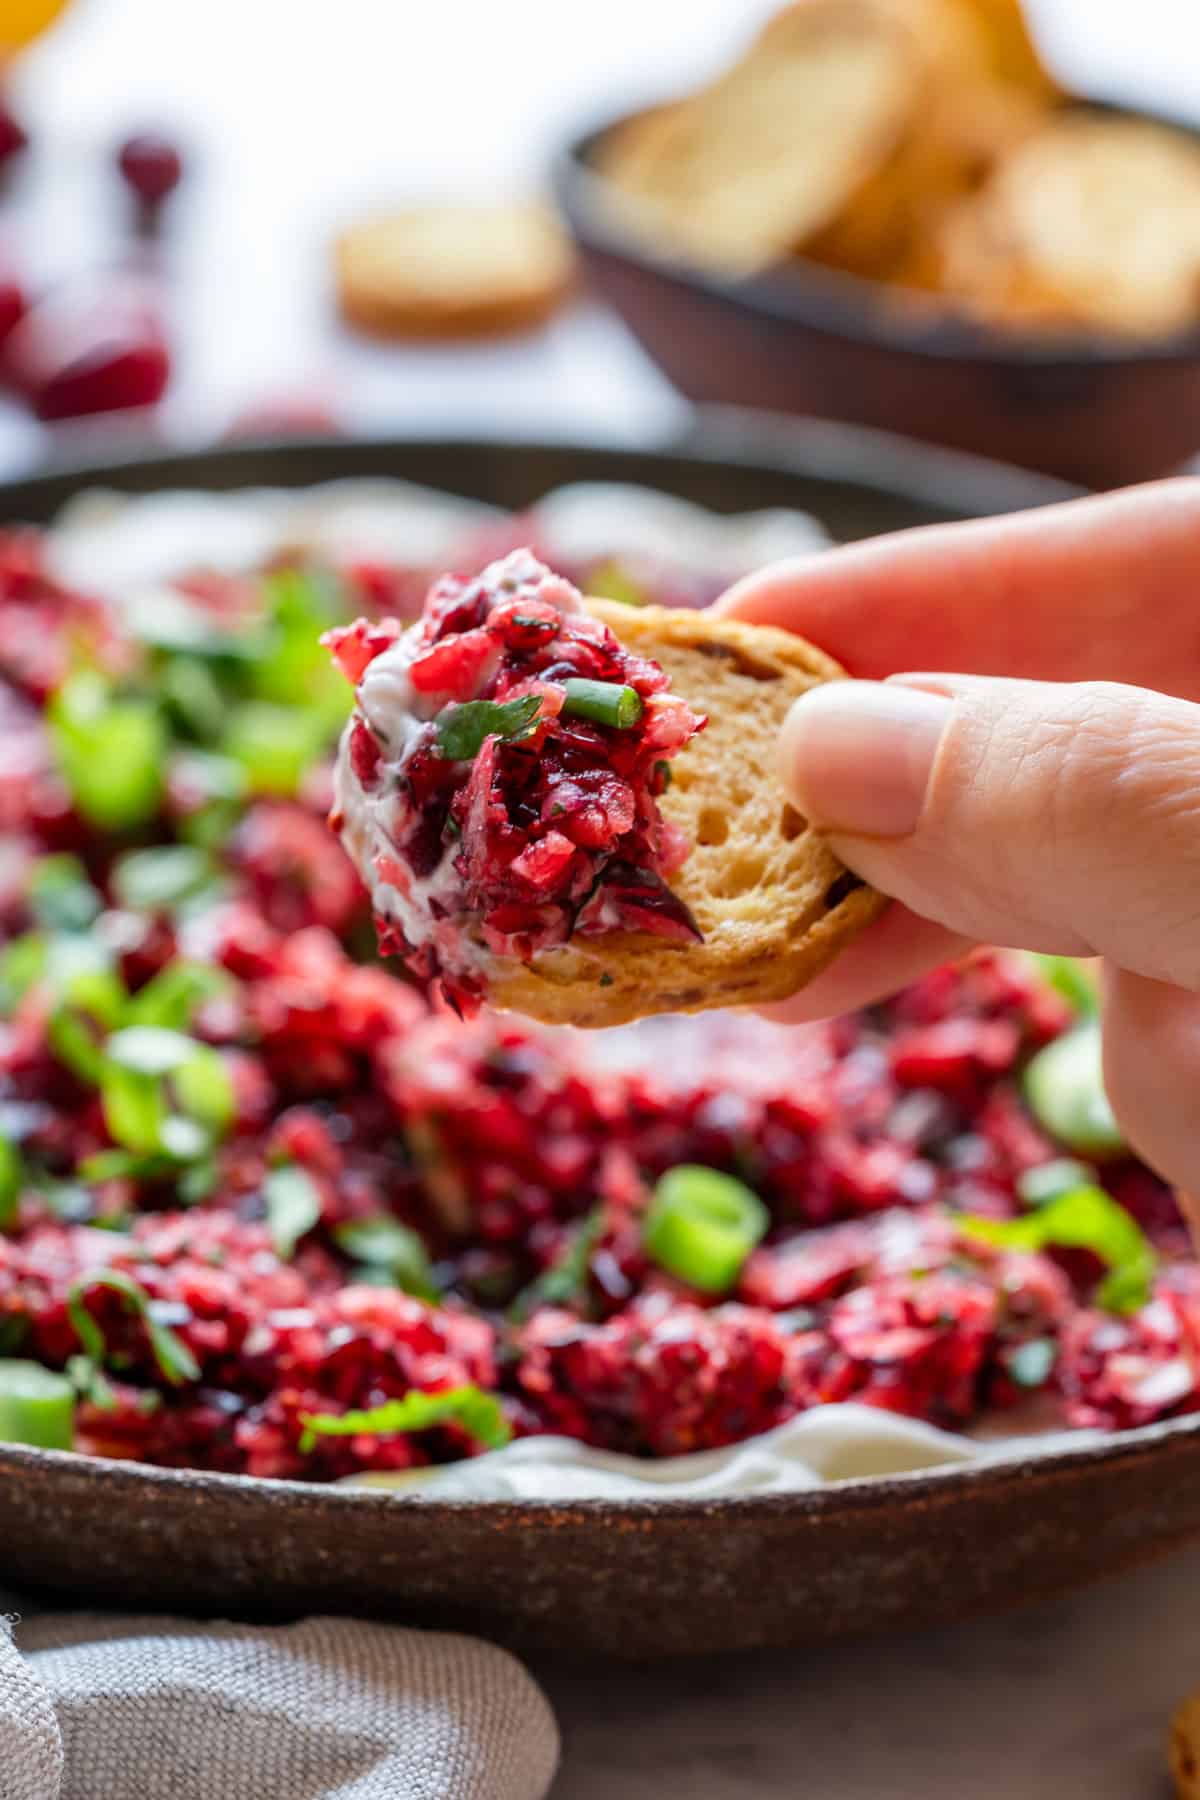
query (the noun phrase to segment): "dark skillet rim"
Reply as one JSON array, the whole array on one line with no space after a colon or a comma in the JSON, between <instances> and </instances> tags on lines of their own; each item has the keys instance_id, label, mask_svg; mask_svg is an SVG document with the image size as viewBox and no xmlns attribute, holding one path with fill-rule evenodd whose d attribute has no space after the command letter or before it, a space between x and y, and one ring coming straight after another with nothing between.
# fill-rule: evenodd
<instances>
[{"instance_id":1,"label":"dark skillet rim","mask_svg":"<svg viewBox=\"0 0 1200 1800\"><path fill-rule=\"evenodd\" d=\"M632 436L614 432L556 437L534 428L494 433L372 435L265 438L218 444L151 446L117 456L54 460L0 480L0 522L32 517L45 522L74 495L91 488L137 497L155 492L164 483L221 494L244 489L297 488L347 479L400 479L437 488L437 481L414 468L397 478L386 465L390 458L490 458L506 454L632 463L676 462L807 479L830 487L841 483L967 519L1077 498L1089 491L1080 485L968 451L939 446L875 427L717 404L690 408L691 421ZM252 473L263 462L272 465L268 475ZM595 480L621 479L603 472Z\"/></svg>"},{"instance_id":2,"label":"dark skillet rim","mask_svg":"<svg viewBox=\"0 0 1200 1800\"><path fill-rule=\"evenodd\" d=\"M555 440L540 435L289 439L124 456L120 459L59 465L0 483L0 519L21 517L22 504L43 517L79 490L104 488L134 495L154 491L161 482L219 492L307 485L359 475L385 477L388 456L497 455L507 450L556 456L692 462L851 483L922 503L995 512L1012 505L1053 502L1079 493L1068 484L959 452L930 448L890 434L852 426L778 418L727 408L701 414L689 429L641 439ZM245 1504L287 1502L303 1508L389 1506L412 1500L430 1517L474 1512L531 1523L552 1517L653 1519L666 1511L674 1517L821 1515L833 1511L886 1509L892 1502L949 1495L967 1483L977 1490L1019 1479L1038 1480L1137 1461L1200 1433L1200 1413L1046 1452L989 1450L987 1461L842 1481L792 1492L685 1497L663 1493L633 1498L558 1501L446 1498L159 1466L128 1460L0 1444L0 1479L59 1469L66 1476L95 1480L112 1499L148 1484L164 1495L202 1492Z\"/></svg>"},{"instance_id":3,"label":"dark skillet rim","mask_svg":"<svg viewBox=\"0 0 1200 1800\"><path fill-rule=\"evenodd\" d=\"M819 331L869 348L929 362L964 361L1000 370L1049 369L1062 373L1194 363L1200 356L1200 325L1164 338L1131 341L1085 332L1050 335L1007 333L936 310L936 302L923 302L919 294L905 302L903 290L797 257L787 271L739 279L721 276L680 257L650 247L623 225L605 180L591 165L592 155L605 134L654 108L648 106L592 125L561 149L551 167L554 190L578 243L752 317ZM1200 125L1177 116L1121 106L1102 98L1079 98L1077 108L1104 113L1117 113L1174 128L1200 141Z\"/></svg>"},{"instance_id":4,"label":"dark skillet rim","mask_svg":"<svg viewBox=\"0 0 1200 1800\"><path fill-rule=\"evenodd\" d=\"M0 1479L57 1470L104 1485L109 1503L118 1504L123 1492L149 1487L164 1495L201 1492L244 1504L286 1502L306 1509L385 1507L408 1501L430 1517L482 1512L499 1519L533 1523L550 1519L620 1517L647 1522L667 1512L675 1520L729 1515L771 1517L803 1515L816 1519L828 1513L888 1511L895 1505L937 1501L966 1491L981 1493L1019 1483L1053 1484L1089 1470L1099 1474L1158 1458L1167 1464L1171 1448L1191 1450L1200 1431L1200 1413L1115 1433L1101 1440L1039 1454L1036 1450L990 1453L986 1462L954 1464L880 1476L832 1481L809 1489L706 1496L655 1495L580 1499L495 1499L420 1495L415 1491L373 1489L161 1466L79 1453L0 1444Z\"/></svg>"}]
</instances>

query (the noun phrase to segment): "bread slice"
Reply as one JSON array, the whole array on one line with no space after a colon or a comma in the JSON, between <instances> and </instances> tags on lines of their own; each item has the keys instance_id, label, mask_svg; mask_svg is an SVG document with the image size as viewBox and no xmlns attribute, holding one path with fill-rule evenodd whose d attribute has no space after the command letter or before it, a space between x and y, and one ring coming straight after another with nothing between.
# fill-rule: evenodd
<instances>
[{"instance_id":1,"label":"bread slice","mask_svg":"<svg viewBox=\"0 0 1200 1800\"><path fill-rule=\"evenodd\" d=\"M624 203L625 217L658 245L737 274L775 264L855 205L856 196L888 163L917 120L922 87L921 62L911 33L868 0L798 0L771 22L738 62L707 89L641 117L614 132L598 153L597 164Z\"/></svg>"},{"instance_id":2,"label":"bread slice","mask_svg":"<svg viewBox=\"0 0 1200 1800\"><path fill-rule=\"evenodd\" d=\"M573 257L564 231L549 207L534 202L491 205L430 205L367 218L344 230L334 247L338 300L343 319L358 329L382 338L445 338L487 336L531 327L548 317L566 298L574 279Z\"/></svg>"},{"instance_id":3,"label":"bread slice","mask_svg":"<svg viewBox=\"0 0 1200 1800\"><path fill-rule=\"evenodd\" d=\"M658 660L671 678L671 691L708 715L708 726L673 759L671 785L660 803L664 814L685 829L694 848L671 886L690 909L703 935L703 943L677 944L652 935L625 932L573 937L566 945L538 953L530 964L493 958L488 966L489 1001L551 1023L603 1028L652 1014L766 1003L786 998L810 981L885 905L884 899L846 871L825 842L783 798L775 765L778 733L793 700L816 685L845 673L826 655L789 633L688 611L587 599L587 605L632 651Z\"/></svg>"},{"instance_id":4,"label":"bread slice","mask_svg":"<svg viewBox=\"0 0 1200 1800\"><path fill-rule=\"evenodd\" d=\"M1040 92L1000 74L983 4L973 0L871 0L879 13L907 31L922 71L922 94L915 125L847 207L800 249L812 259L876 279L889 279L921 260L921 249L944 214L987 176L999 154L1012 148L1045 120L1046 100Z\"/></svg>"},{"instance_id":5,"label":"bread slice","mask_svg":"<svg viewBox=\"0 0 1200 1800\"><path fill-rule=\"evenodd\" d=\"M1146 338L1184 330L1200 320L1200 146L1182 132L1150 123L1079 111L1061 116L1003 159L982 192L947 219L941 240L943 289L989 320L1025 327L1088 328Z\"/></svg>"}]
</instances>

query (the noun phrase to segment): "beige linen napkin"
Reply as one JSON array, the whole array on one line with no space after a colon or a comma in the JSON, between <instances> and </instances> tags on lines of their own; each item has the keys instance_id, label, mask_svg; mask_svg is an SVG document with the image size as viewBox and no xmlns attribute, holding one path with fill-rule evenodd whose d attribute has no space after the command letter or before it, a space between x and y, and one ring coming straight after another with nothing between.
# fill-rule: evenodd
<instances>
[{"instance_id":1,"label":"beige linen napkin","mask_svg":"<svg viewBox=\"0 0 1200 1800\"><path fill-rule=\"evenodd\" d=\"M46 1613L0 1624L0 1800L325 1800L543 1800L557 1765L559 1735L547 1701L523 1667L504 1651L467 1637L322 1617L283 1627L256 1627L165 1618Z\"/></svg>"}]
</instances>

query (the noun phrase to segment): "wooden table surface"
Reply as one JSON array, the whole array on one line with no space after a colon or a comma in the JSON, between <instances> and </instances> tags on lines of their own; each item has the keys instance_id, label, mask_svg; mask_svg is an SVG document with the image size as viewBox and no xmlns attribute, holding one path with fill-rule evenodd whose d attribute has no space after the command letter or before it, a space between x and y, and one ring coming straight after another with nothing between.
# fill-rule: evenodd
<instances>
[{"instance_id":1,"label":"wooden table surface","mask_svg":"<svg viewBox=\"0 0 1200 1800\"><path fill-rule=\"evenodd\" d=\"M551 1800L1168 1800L1164 1739L1173 1706L1200 1682L1200 1552L1198 1548L1136 1574L1109 1580L1075 1597L962 1628L815 1653L725 1658L649 1672L562 1672L548 1665L535 1668L557 1711L564 1736L565 1758Z\"/></svg>"}]
</instances>

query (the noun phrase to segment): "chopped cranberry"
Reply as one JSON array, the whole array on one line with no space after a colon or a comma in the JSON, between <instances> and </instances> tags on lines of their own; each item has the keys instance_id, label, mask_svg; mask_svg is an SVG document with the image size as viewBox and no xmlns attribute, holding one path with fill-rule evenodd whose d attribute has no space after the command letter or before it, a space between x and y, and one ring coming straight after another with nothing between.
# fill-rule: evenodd
<instances>
[{"instance_id":1,"label":"chopped cranberry","mask_svg":"<svg viewBox=\"0 0 1200 1800\"><path fill-rule=\"evenodd\" d=\"M700 940L701 934L688 908L666 885L659 876L624 863L609 864L597 887L577 916L576 929L585 935L615 929L650 931L678 942Z\"/></svg>"},{"instance_id":2,"label":"chopped cranberry","mask_svg":"<svg viewBox=\"0 0 1200 1800\"><path fill-rule=\"evenodd\" d=\"M350 626L334 628L324 634L321 641L328 649L347 680L356 685L371 662L394 644L403 629L398 619L386 618L376 621L360 619Z\"/></svg>"},{"instance_id":3,"label":"chopped cranberry","mask_svg":"<svg viewBox=\"0 0 1200 1800\"><path fill-rule=\"evenodd\" d=\"M576 590L521 550L471 580L445 576L430 589L422 620L405 635L403 658L389 678L359 695L362 711L342 750L349 780L377 809L348 842L379 894L381 941L408 942L410 967L423 979L449 977L460 999L478 995L482 978L461 943L473 920L493 955L525 959L566 941L575 930L591 934L624 929L685 941L701 935L693 918L663 878L682 867L688 848L684 834L659 814L665 760L705 724L683 701L665 693L666 675L657 665L627 653L610 631L587 613ZM343 667L361 673L370 665L368 627L361 624L328 639ZM456 892L442 873L424 900L405 879L381 880L382 859L392 868L399 858L419 880L432 880L444 863L461 884ZM373 722L377 741L404 744L398 759L381 767L364 753L361 734ZM609 684L607 695L570 690L568 683L581 679ZM377 797L381 783L394 795L385 826ZM403 705L406 692L416 696L402 718L383 714ZM620 700L619 689L632 689L638 704ZM621 701L621 719L603 711ZM386 829L386 845L371 841Z\"/></svg>"},{"instance_id":4,"label":"chopped cranberry","mask_svg":"<svg viewBox=\"0 0 1200 1800\"><path fill-rule=\"evenodd\" d=\"M183 174L183 159L174 144L164 136L153 133L144 133L131 136L118 150L117 165L122 176L144 208L151 210L157 209L178 184Z\"/></svg>"}]
</instances>

